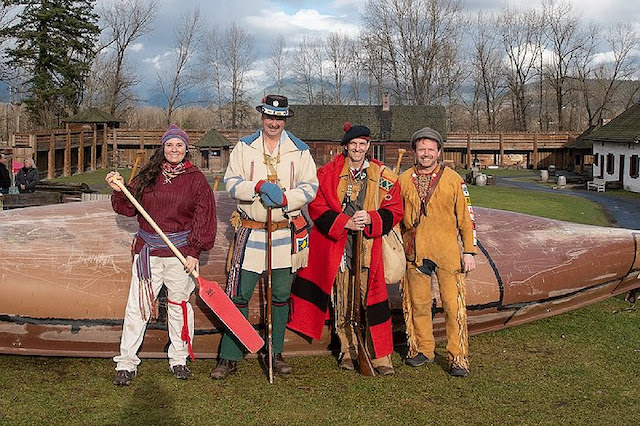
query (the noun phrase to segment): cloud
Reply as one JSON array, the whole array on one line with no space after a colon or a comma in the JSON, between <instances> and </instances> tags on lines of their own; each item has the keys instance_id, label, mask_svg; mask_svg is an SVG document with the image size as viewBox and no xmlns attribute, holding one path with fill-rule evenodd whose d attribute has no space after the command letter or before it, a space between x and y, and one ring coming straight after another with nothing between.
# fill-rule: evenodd
<instances>
[{"instance_id":1,"label":"cloud","mask_svg":"<svg viewBox=\"0 0 640 426\"><path fill-rule=\"evenodd\" d=\"M133 43L129 48L131 52L140 52L144 50L144 44L142 43Z\"/></svg>"},{"instance_id":2,"label":"cloud","mask_svg":"<svg viewBox=\"0 0 640 426\"><path fill-rule=\"evenodd\" d=\"M358 25L354 23L353 19L349 22L348 17L322 13L316 9L301 9L292 14L287 14L284 10L261 9L257 15L251 15L244 18L244 22L250 27L257 39L263 38L274 39L280 34L284 35L288 41L293 40L298 43L304 35L319 36L324 36L328 33L338 29L343 33L354 36L358 33L359 29Z\"/></svg>"}]
</instances>

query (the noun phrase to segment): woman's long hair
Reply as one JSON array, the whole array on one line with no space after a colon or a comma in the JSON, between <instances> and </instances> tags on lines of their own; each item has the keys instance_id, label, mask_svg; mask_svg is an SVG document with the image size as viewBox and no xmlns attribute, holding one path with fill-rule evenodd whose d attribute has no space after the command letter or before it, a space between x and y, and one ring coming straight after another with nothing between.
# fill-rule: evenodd
<instances>
[{"instance_id":1,"label":"woman's long hair","mask_svg":"<svg viewBox=\"0 0 640 426\"><path fill-rule=\"evenodd\" d=\"M142 200L142 196L145 190L152 191L157 175L162 171L162 164L165 160L164 153L164 145L162 145L154 152L149 161L136 176L133 181L134 187L135 188L134 193L135 198L140 201ZM191 157L188 148L187 150L183 162L189 161Z\"/></svg>"}]
</instances>

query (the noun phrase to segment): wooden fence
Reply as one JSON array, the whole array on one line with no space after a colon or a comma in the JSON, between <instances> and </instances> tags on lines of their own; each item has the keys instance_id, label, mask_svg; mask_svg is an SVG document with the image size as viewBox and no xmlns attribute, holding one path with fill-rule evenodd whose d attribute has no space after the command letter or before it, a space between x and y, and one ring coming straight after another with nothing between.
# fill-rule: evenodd
<instances>
[{"instance_id":1,"label":"wooden fence","mask_svg":"<svg viewBox=\"0 0 640 426\"><path fill-rule=\"evenodd\" d=\"M139 152L143 154L142 161L146 161L158 147L164 130L132 129L94 129L80 130L60 129L11 135L10 142L14 157L33 156L39 171L47 170L46 177L68 176L107 167L129 167L133 165ZM572 167L571 159L565 145L577 136L572 133L448 133L444 147L444 159L458 166L469 167L478 157L484 165L506 166L515 163L508 157L518 155L522 167L535 168L545 168L552 163L558 168ZM392 168L396 165L399 153L403 148L407 151L401 162L401 168L405 169L413 163L413 156L408 141L373 141L372 154ZM319 166L323 164L342 149L336 141L313 141L308 143ZM232 148L239 137L252 131L230 130L221 132L229 141ZM206 130L192 129L187 131L194 146L206 134ZM192 155L194 164L202 167L204 162L200 152L194 148ZM226 156L224 163L222 169L226 168Z\"/></svg>"}]
</instances>

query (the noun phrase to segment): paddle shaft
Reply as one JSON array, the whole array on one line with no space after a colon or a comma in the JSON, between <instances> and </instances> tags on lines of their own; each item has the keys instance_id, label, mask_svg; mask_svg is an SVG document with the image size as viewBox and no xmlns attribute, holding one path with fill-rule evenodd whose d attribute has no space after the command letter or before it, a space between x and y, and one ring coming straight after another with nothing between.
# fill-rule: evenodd
<instances>
[{"instance_id":1,"label":"paddle shaft","mask_svg":"<svg viewBox=\"0 0 640 426\"><path fill-rule=\"evenodd\" d=\"M167 245L181 262L186 266L186 258L171 241L156 223L137 200L119 179L114 179L113 181L121 190L129 200ZM199 274L195 268L191 273L195 278L199 278Z\"/></svg>"}]
</instances>

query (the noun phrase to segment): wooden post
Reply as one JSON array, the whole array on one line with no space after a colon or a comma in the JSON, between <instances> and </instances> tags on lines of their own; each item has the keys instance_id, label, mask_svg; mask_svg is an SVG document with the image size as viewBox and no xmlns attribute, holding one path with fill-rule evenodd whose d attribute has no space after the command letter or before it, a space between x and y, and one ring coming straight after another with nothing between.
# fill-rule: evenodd
<instances>
[{"instance_id":1,"label":"wooden post","mask_svg":"<svg viewBox=\"0 0 640 426\"><path fill-rule=\"evenodd\" d=\"M113 141L112 143L113 165L116 169L118 166L118 154L117 135L115 127L112 131L112 135Z\"/></svg>"},{"instance_id":2,"label":"wooden post","mask_svg":"<svg viewBox=\"0 0 640 426\"><path fill-rule=\"evenodd\" d=\"M502 131L499 135L499 159L498 157L499 166L503 166L504 164L504 149L503 134Z\"/></svg>"},{"instance_id":3,"label":"wooden post","mask_svg":"<svg viewBox=\"0 0 640 426\"><path fill-rule=\"evenodd\" d=\"M538 167L538 133L537 131L534 135L533 148L532 162L533 168L535 171Z\"/></svg>"},{"instance_id":4,"label":"wooden post","mask_svg":"<svg viewBox=\"0 0 640 426\"><path fill-rule=\"evenodd\" d=\"M101 168L105 168L108 166L107 159L108 152L107 141L107 131L106 124L103 128L102 153L101 164Z\"/></svg>"},{"instance_id":5,"label":"wooden post","mask_svg":"<svg viewBox=\"0 0 640 426\"><path fill-rule=\"evenodd\" d=\"M64 151L63 170L63 177L67 177L71 175L71 155L70 132L68 128L65 137L65 147Z\"/></svg>"},{"instance_id":6,"label":"wooden post","mask_svg":"<svg viewBox=\"0 0 640 426\"><path fill-rule=\"evenodd\" d=\"M48 157L47 178L52 180L55 176L55 135L52 133L50 134L49 143Z\"/></svg>"},{"instance_id":7,"label":"wooden post","mask_svg":"<svg viewBox=\"0 0 640 426\"><path fill-rule=\"evenodd\" d=\"M97 167L97 133L95 123L93 126L92 141L91 150L90 169L91 171L95 171Z\"/></svg>"},{"instance_id":8,"label":"wooden post","mask_svg":"<svg viewBox=\"0 0 640 426\"><path fill-rule=\"evenodd\" d=\"M35 135L33 134L29 134L29 146L32 148L33 152L33 159L36 169L38 164L37 159L38 155L37 146L37 139Z\"/></svg>"},{"instance_id":9,"label":"wooden post","mask_svg":"<svg viewBox=\"0 0 640 426\"><path fill-rule=\"evenodd\" d=\"M79 132L79 137L78 156L77 173L84 173L84 130L83 130Z\"/></svg>"},{"instance_id":10,"label":"wooden post","mask_svg":"<svg viewBox=\"0 0 640 426\"><path fill-rule=\"evenodd\" d=\"M469 132L468 131L466 136L467 148L467 153L466 168L469 169L471 168L472 161L471 156L471 137Z\"/></svg>"}]
</instances>

